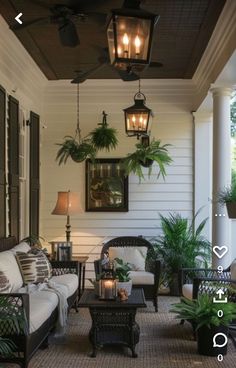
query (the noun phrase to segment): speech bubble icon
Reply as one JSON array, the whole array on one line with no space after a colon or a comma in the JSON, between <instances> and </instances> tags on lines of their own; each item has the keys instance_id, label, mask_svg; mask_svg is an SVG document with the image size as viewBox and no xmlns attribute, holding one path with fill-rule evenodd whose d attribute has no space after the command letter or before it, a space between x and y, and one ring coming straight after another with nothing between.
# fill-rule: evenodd
<instances>
[{"instance_id":1,"label":"speech bubble icon","mask_svg":"<svg viewBox=\"0 0 236 368\"><path fill-rule=\"evenodd\" d=\"M227 336L223 333L218 333L214 335L213 340L213 347L219 347L219 348L223 347L227 344L228 340ZM219 336L223 337L224 341L225 342L219 343L216 342L218 336L219 338ZM220 340L222 340L221 338Z\"/></svg>"}]
</instances>

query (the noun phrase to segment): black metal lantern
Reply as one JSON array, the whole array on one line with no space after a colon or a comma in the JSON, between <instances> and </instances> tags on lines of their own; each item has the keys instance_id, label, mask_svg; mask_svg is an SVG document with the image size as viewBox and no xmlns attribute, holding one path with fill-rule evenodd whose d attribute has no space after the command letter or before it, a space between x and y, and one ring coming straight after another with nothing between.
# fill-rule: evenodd
<instances>
[{"instance_id":1,"label":"black metal lantern","mask_svg":"<svg viewBox=\"0 0 236 368\"><path fill-rule=\"evenodd\" d=\"M126 134L129 136L133 136L137 135L138 138L143 135L147 135L148 133L148 128L150 115L152 115L152 110L148 108L145 104L146 100L146 98L144 94L140 92L140 83L139 86L139 92L136 93L134 97L134 105L131 106L125 109L123 109L125 116L125 124Z\"/></svg>"},{"instance_id":2,"label":"black metal lantern","mask_svg":"<svg viewBox=\"0 0 236 368\"><path fill-rule=\"evenodd\" d=\"M115 9L111 10L112 15L108 24L107 33L109 51L111 64L121 69L128 64L150 64L152 40L154 28L160 16L156 15L145 10L140 9L140 0L125 0L122 9Z\"/></svg>"}]
</instances>

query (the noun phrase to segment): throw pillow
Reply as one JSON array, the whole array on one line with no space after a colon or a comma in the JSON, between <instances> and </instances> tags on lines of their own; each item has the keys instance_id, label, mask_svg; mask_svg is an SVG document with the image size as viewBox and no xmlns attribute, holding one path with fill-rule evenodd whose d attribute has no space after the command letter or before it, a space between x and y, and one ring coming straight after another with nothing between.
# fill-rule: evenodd
<instances>
[{"instance_id":1,"label":"throw pillow","mask_svg":"<svg viewBox=\"0 0 236 368\"><path fill-rule=\"evenodd\" d=\"M16 258L22 275L23 279L25 285L31 283L39 283L48 281L52 276L52 268L50 263L47 258L44 254L43 252L38 252L37 254L33 254L32 252L25 253L19 252L16 253Z\"/></svg>"},{"instance_id":2,"label":"throw pillow","mask_svg":"<svg viewBox=\"0 0 236 368\"><path fill-rule=\"evenodd\" d=\"M10 292L11 288L10 282L9 281L4 272L0 271L0 293L6 293Z\"/></svg>"}]
</instances>

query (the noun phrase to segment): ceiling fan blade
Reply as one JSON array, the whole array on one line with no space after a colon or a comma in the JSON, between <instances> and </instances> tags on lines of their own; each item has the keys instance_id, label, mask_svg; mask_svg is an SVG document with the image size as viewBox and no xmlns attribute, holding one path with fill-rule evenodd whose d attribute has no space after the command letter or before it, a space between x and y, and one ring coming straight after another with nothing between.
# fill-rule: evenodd
<instances>
[{"instance_id":1,"label":"ceiling fan blade","mask_svg":"<svg viewBox=\"0 0 236 368\"><path fill-rule=\"evenodd\" d=\"M10 29L14 31L22 30L33 25L47 24L49 22L50 18L51 17L45 17L41 18L38 18L27 22L23 22L23 24L17 24L19 23L10 26Z\"/></svg>"},{"instance_id":2,"label":"ceiling fan blade","mask_svg":"<svg viewBox=\"0 0 236 368\"><path fill-rule=\"evenodd\" d=\"M149 62L151 63L147 66L150 67L163 67L163 64L159 62Z\"/></svg>"},{"instance_id":3,"label":"ceiling fan blade","mask_svg":"<svg viewBox=\"0 0 236 368\"><path fill-rule=\"evenodd\" d=\"M76 27L72 21L71 20L67 20L58 26L60 27L58 28L60 40L63 46L71 47L75 47L80 44L80 42L77 31Z\"/></svg>"},{"instance_id":4,"label":"ceiling fan blade","mask_svg":"<svg viewBox=\"0 0 236 368\"><path fill-rule=\"evenodd\" d=\"M125 71L127 70L122 70L116 69L116 70L118 73L120 77L123 81L127 81L127 82L131 81L135 81L140 79L140 78L137 74L132 71L130 72Z\"/></svg>"},{"instance_id":5,"label":"ceiling fan blade","mask_svg":"<svg viewBox=\"0 0 236 368\"><path fill-rule=\"evenodd\" d=\"M84 81L98 70L104 66L105 64L106 63L102 63L98 65L97 65L86 72L82 74L79 74L76 78L71 81L71 83L76 84L83 83Z\"/></svg>"}]
</instances>

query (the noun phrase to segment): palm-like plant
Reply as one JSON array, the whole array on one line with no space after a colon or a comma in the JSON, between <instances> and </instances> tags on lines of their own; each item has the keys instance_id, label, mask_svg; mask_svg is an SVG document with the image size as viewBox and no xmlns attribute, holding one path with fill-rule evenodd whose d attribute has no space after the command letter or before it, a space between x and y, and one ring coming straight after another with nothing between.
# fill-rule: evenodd
<instances>
[{"instance_id":1,"label":"palm-like plant","mask_svg":"<svg viewBox=\"0 0 236 368\"><path fill-rule=\"evenodd\" d=\"M156 253L163 262L165 277L169 284L173 281L173 276L182 268L194 268L201 267L203 263L206 268L210 259L211 247L210 243L201 233L208 219L203 220L195 230L194 225L195 220L198 213L193 218L190 225L188 219L184 218L179 214L171 214L167 217L160 215L161 223L163 234L158 237L153 245Z\"/></svg>"},{"instance_id":2,"label":"palm-like plant","mask_svg":"<svg viewBox=\"0 0 236 368\"><path fill-rule=\"evenodd\" d=\"M9 297L7 294L5 295L2 294L0 298L0 326L4 326L7 330L7 331L11 331L11 334L19 334L27 329L27 321L24 312L23 308L19 308L16 304L14 297ZM15 344L11 339L1 336L3 332L0 327L0 355L4 356L4 357L13 355L13 353L17 348Z\"/></svg>"},{"instance_id":3,"label":"palm-like plant","mask_svg":"<svg viewBox=\"0 0 236 368\"><path fill-rule=\"evenodd\" d=\"M159 168L159 172L157 178L161 175L164 179L166 175L165 166L171 164L172 160L169 155L167 147L171 145L166 144L161 146L161 140L152 140L149 146L141 143L136 144L137 150L122 160L123 165L126 175L132 173L138 176L140 181L144 178L143 167L148 167L148 177L150 177L152 170L152 163L156 162Z\"/></svg>"}]
</instances>

